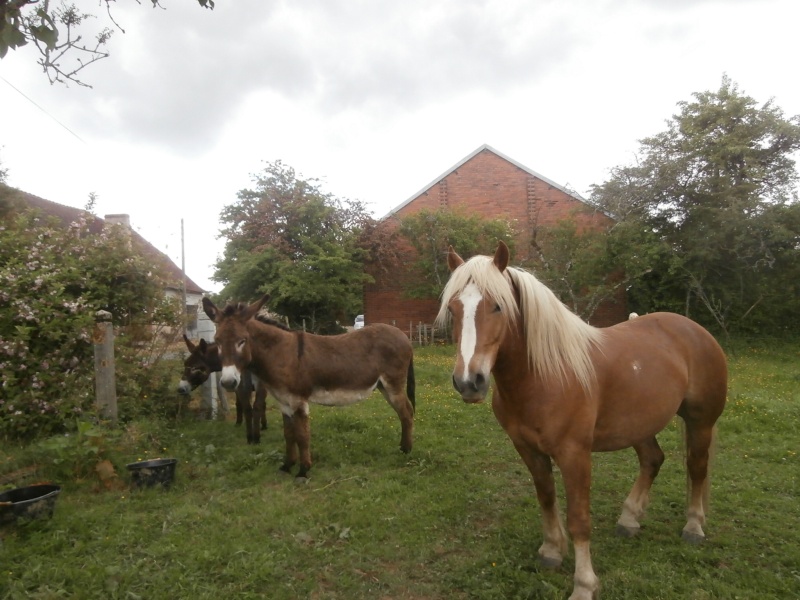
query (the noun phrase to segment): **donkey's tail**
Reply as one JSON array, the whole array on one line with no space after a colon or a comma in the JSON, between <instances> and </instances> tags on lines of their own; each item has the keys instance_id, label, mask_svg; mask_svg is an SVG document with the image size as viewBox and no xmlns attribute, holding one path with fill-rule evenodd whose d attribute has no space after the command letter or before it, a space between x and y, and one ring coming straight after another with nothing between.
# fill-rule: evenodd
<instances>
[{"instance_id":1,"label":"donkey's tail","mask_svg":"<svg viewBox=\"0 0 800 600\"><path fill-rule=\"evenodd\" d=\"M407 387L406 392L414 410L416 409L415 396L415 379L413 363L413 354L409 363L407 374Z\"/></svg>"}]
</instances>

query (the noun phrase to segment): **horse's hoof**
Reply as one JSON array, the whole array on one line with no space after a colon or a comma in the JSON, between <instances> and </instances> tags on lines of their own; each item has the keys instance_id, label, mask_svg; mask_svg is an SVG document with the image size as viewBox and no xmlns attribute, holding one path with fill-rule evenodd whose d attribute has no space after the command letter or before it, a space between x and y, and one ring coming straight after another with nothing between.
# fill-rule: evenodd
<instances>
[{"instance_id":1,"label":"horse's hoof","mask_svg":"<svg viewBox=\"0 0 800 600\"><path fill-rule=\"evenodd\" d=\"M625 538L632 538L637 536L641 532L641 527L632 527L623 525L618 523L616 526L615 532L617 536Z\"/></svg>"},{"instance_id":2,"label":"horse's hoof","mask_svg":"<svg viewBox=\"0 0 800 600\"><path fill-rule=\"evenodd\" d=\"M559 569L562 563L562 558L551 557L539 555L538 560L540 566L547 569Z\"/></svg>"},{"instance_id":3,"label":"horse's hoof","mask_svg":"<svg viewBox=\"0 0 800 600\"><path fill-rule=\"evenodd\" d=\"M683 531L681 535L682 539L688 543L695 545L699 545L705 541L705 536L693 532Z\"/></svg>"}]
</instances>

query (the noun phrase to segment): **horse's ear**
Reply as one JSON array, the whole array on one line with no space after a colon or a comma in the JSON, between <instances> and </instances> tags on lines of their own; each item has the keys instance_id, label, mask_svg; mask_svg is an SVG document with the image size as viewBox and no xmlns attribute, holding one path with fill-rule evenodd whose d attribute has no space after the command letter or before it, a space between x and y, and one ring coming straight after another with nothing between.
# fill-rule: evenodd
<instances>
[{"instance_id":1,"label":"horse's ear","mask_svg":"<svg viewBox=\"0 0 800 600\"><path fill-rule=\"evenodd\" d=\"M463 264L464 264L464 260L456 253L452 245L450 245L449 248L447 259L448 266L451 272Z\"/></svg>"},{"instance_id":2,"label":"horse's ear","mask_svg":"<svg viewBox=\"0 0 800 600\"><path fill-rule=\"evenodd\" d=\"M208 297L203 297L202 301L203 309L205 313L209 318L211 320L215 322L218 315L220 311L217 308L213 303Z\"/></svg>"},{"instance_id":3,"label":"horse's ear","mask_svg":"<svg viewBox=\"0 0 800 600\"><path fill-rule=\"evenodd\" d=\"M504 271L508 265L510 256L509 250L506 244L501 240L499 243L493 259L493 262L500 272Z\"/></svg>"},{"instance_id":4,"label":"horse's ear","mask_svg":"<svg viewBox=\"0 0 800 600\"><path fill-rule=\"evenodd\" d=\"M183 338L187 347L189 351L190 352L194 352L195 347L196 347L186 335L184 332L183 337Z\"/></svg>"},{"instance_id":5,"label":"horse's ear","mask_svg":"<svg viewBox=\"0 0 800 600\"><path fill-rule=\"evenodd\" d=\"M243 313L244 319L249 319L253 317L257 314L270 298L270 294L266 294L261 298L254 302L247 307Z\"/></svg>"}]
</instances>

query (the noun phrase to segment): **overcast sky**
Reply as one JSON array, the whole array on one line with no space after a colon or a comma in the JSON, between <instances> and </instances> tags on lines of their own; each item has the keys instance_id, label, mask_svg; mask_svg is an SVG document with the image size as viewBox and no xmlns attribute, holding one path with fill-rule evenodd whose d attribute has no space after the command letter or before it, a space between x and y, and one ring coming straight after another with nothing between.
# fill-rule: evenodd
<instances>
[{"instance_id":1,"label":"overcast sky","mask_svg":"<svg viewBox=\"0 0 800 600\"><path fill-rule=\"evenodd\" d=\"M136 230L181 265L181 218L185 224L186 273L201 286L217 292L221 286L209 280L225 240L218 240L218 215L267 163L280 159L304 177L321 179L325 193L366 202L378 218L403 202L484 143L542 175L587 197L591 185L604 182L611 167L632 162L639 140L664 130L666 122L693 93L718 90L724 73L760 104L772 99L788 116L800 114L800 79L797 75L799 6L798 0L544 0L217 0L215 11L203 10L192 0L162 0L165 10L151 8L149 0L120 0L112 13L125 32L116 31L110 43L111 57L86 69L82 78L94 87L49 85L31 48L10 52L0 63L0 159L12 186L65 205L85 207L90 191L99 194L96 214L128 213ZM84 10L97 12L97 0L74 0ZM102 12L95 24L111 25Z\"/></svg>"}]
</instances>

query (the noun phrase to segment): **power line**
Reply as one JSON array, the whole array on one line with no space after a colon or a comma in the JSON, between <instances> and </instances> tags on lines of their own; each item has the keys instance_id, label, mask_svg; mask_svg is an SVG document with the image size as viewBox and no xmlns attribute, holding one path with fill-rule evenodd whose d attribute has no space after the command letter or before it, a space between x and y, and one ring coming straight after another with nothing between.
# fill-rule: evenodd
<instances>
[{"instance_id":1,"label":"power line","mask_svg":"<svg viewBox=\"0 0 800 600\"><path fill-rule=\"evenodd\" d=\"M45 109L39 105L33 100L3 77L1 74L0 78L8 85L32 104L40 110L73 136L81 142L87 145L87 142L52 115Z\"/></svg>"}]
</instances>

